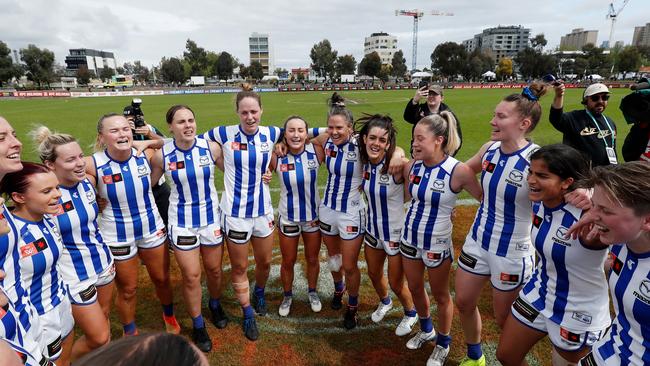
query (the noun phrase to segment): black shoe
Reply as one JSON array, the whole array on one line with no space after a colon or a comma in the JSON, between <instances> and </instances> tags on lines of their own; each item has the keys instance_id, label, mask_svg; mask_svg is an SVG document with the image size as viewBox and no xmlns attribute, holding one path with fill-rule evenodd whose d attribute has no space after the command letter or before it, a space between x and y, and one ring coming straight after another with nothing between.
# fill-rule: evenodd
<instances>
[{"instance_id":1,"label":"black shoe","mask_svg":"<svg viewBox=\"0 0 650 366\"><path fill-rule=\"evenodd\" d=\"M345 292L345 286L342 291L335 291L332 300L331 304L331 308L334 310L339 310L343 307L342 299Z\"/></svg>"},{"instance_id":2,"label":"black shoe","mask_svg":"<svg viewBox=\"0 0 650 366\"><path fill-rule=\"evenodd\" d=\"M221 305L220 305L215 309L209 307L211 314L211 320L215 327L219 329L224 329L227 325L229 321L228 317L224 311Z\"/></svg>"},{"instance_id":3,"label":"black shoe","mask_svg":"<svg viewBox=\"0 0 650 366\"><path fill-rule=\"evenodd\" d=\"M357 308L355 305L354 307L348 306L344 316L344 327L349 330L353 329L357 326L358 322Z\"/></svg>"},{"instance_id":4,"label":"black shoe","mask_svg":"<svg viewBox=\"0 0 650 366\"><path fill-rule=\"evenodd\" d=\"M212 342L206 330L205 326L201 328L193 328L192 333L192 340L199 349L203 352L210 352L212 348Z\"/></svg>"},{"instance_id":5,"label":"black shoe","mask_svg":"<svg viewBox=\"0 0 650 366\"><path fill-rule=\"evenodd\" d=\"M264 296L259 298L254 294L253 296L254 308L257 314L261 316L265 316L267 313L267 307Z\"/></svg>"},{"instance_id":6,"label":"black shoe","mask_svg":"<svg viewBox=\"0 0 650 366\"><path fill-rule=\"evenodd\" d=\"M255 318L253 317L254 318L244 319L242 324L244 333L247 339L252 340L250 341L255 341L257 340L259 336L259 332L257 326Z\"/></svg>"}]
</instances>

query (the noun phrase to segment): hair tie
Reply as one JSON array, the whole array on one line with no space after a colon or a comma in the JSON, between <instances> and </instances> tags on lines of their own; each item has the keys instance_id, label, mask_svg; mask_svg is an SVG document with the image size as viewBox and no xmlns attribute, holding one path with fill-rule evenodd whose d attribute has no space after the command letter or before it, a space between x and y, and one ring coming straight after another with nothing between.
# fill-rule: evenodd
<instances>
[{"instance_id":1,"label":"hair tie","mask_svg":"<svg viewBox=\"0 0 650 366\"><path fill-rule=\"evenodd\" d=\"M535 95L533 93L529 87L524 87L522 92L521 94L531 101L537 101L540 99Z\"/></svg>"},{"instance_id":2,"label":"hair tie","mask_svg":"<svg viewBox=\"0 0 650 366\"><path fill-rule=\"evenodd\" d=\"M344 102L342 101L338 101L333 104L340 107L344 107L346 106Z\"/></svg>"}]
</instances>

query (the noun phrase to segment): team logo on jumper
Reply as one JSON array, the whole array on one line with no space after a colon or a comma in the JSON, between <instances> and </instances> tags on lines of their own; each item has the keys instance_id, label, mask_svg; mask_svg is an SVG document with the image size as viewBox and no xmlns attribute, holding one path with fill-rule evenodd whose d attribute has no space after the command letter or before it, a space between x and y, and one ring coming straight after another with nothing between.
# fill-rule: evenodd
<instances>
[{"instance_id":1,"label":"team logo on jumper","mask_svg":"<svg viewBox=\"0 0 650 366\"><path fill-rule=\"evenodd\" d=\"M522 187L521 181L522 182L524 177L524 173L521 171L516 169L511 171L506 179L506 182L517 187Z\"/></svg>"},{"instance_id":2,"label":"team logo on jumper","mask_svg":"<svg viewBox=\"0 0 650 366\"><path fill-rule=\"evenodd\" d=\"M125 172L129 172L129 167L125 165L125 166L122 167L122 170Z\"/></svg>"},{"instance_id":3,"label":"team logo on jumper","mask_svg":"<svg viewBox=\"0 0 650 366\"><path fill-rule=\"evenodd\" d=\"M168 170L173 171L181 169L185 169L185 163L184 161L181 161L177 162L169 162L168 166Z\"/></svg>"},{"instance_id":4,"label":"team logo on jumper","mask_svg":"<svg viewBox=\"0 0 650 366\"><path fill-rule=\"evenodd\" d=\"M356 152L352 151L348 151L346 157L349 160L355 160L357 159L357 155Z\"/></svg>"},{"instance_id":5,"label":"team logo on jumper","mask_svg":"<svg viewBox=\"0 0 650 366\"><path fill-rule=\"evenodd\" d=\"M67 212L71 211L75 209L74 205L72 201L66 201L61 204L61 211L63 212Z\"/></svg>"},{"instance_id":6,"label":"team logo on jumper","mask_svg":"<svg viewBox=\"0 0 650 366\"><path fill-rule=\"evenodd\" d=\"M138 166L137 170L138 174L138 177L142 177L148 174L149 172L148 168L144 165L140 165L142 166Z\"/></svg>"},{"instance_id":7,"label":"team logo on jumper","mask_svg":"<svg viewBox=\"0 0 650 366\"><path fill-rule=\"evenodd\" d=\"M269 144L266 142L262 142L260 145L260 151L263 152L269 152L270 150Z\"/></svg>"},{"instance_id":8,"label":"team logo on jumper","mask_svg":"<svg viewBox=\"0 0 650 366\"><path fill-rule=\"evenodd\" d=\"M415 175L411 174L409 177L409 182L413 184L419 184L421 181L422 177L420 176Z\"/></svg>"},{"instance_id":9,"label":"team logo on jumper","mask_svg":"<svg viewBox=\"0 0 650 366\"><path fill-rule=\"evenodd\" d=\"M612 261L611 267L614 272L618 275L619 275L623 268L623 263L615 254L611 253L610 252L610 257Z\"/></svg>"},{"instance_id":10,"label":"team logo on jumper","mask_svg":"<svg viewBox=\"0 0 650 366\"><path fill-rule=\"evenodd\" d=\"M640 284L638 290L633 292L634 296L638 298L641 301L648 305L650 305L650 279L644 279Z\"/></svg>"},{"instance_id":11,"label":"team logo on jumper","mask_svg":"<svg viewBox=\"0 0 650 366\"><path fill-rule=\"evenodd\" d=\"M337 151L329 148L326 148L325 151L325 155L331 157L331 158L335 158L337 155Z\"/></svg>"},{"instance_id":12,"label":"team logo on jumper","mask_svg":"<svg viewBox=\"0 0 650 366\"><path fill-rule=\"evenodd\" d=\"M200 156L199 159L199 165L201 166L205 166L210 165L210 160L208 156Z\"/></svg>"},{"instance_id":13,"label":"team logo on jumper","mask_svg":"<svg viewBox=\"0 0 650 366\"><path fill-rule=\"evenodd\" d=\"M385 174L383 174L379 176L379 183L385 185L389 184L390 179L389 175Z\"/></svg>"},{"instance_id":14,"label":"team logo on jumper","mask_svg":"<svg viewBox=\"0 0 650 366\"><path fill-rule=\"evenodd\" d=\"M444 193L445 184L444 180L438 179L437 179L433 181L432 186L430 189L432 191L439 193Z\"/></svg>"},{"instance_id":15,"label":"team logo on jumper","mask_svg":"<svg viewBox=\"0 0 650 366\"><path fill-rule=\"evenodd\" d=\"M571 245L565 238L568 228L564 227L565 226L560 226L557 230L554 237L551 239L557 244L565 246L570 247Z\"/></svg>"},{"instance_id":16,"label":"team logo on jumper","mask_svg":"<svg viewBox=\"0 0 650 366\"><path fill-rule=\"evenodd\" d=\"M483 170L489 173L493 173L496 166L494 163L490 163L492 162L485 160L482 165Z\"/></svg>"},{"instance_id":17,"label":"team logo on jumper","mask_svg":"<svg viewBox=\"0 0 650 366\"><path fill-rule=\"evenodd\" d=\"M234 151L246 151L247 149L247 145L243 143L237 142L232 142L231 145L231 149Z\"/></svg>"},{"instance_id":18,"label":"team logo on jumper","mask_svg":"<svg viewBox=\"0 0 650 366\"><path fill-rule=\"evenodd\" d=\"M86 197L89 203L94 203L96 199L96 198L95 194L93 190L89 190L85 192Z\"/></svg>"},{"instance_id":19,"label":"team logo on jumper","mask_svg":"<svg viewBox=\"0 0 650 366\"><path fill-rule=\"evenodd\" d=\"M540 216L534 215L533 216L533 225L538 228L540 227L543 221L543 220Z\"/></svg>"},{"instance_id":20,"label":"team logo on jumper","mask_svg":"<svg viewBox=\"0 0 650 366\"><path fill-rule=\"evenodd\" d=\"M21 256L23 258L30 257L34 255L43 251L48 248L48 244L44 238L39 239L25 245L20 248Z\"/></svg>"},{"instance_id":21,"label":"team logo on jumper","mask_svg":"<svg viewBox=\"0 0 650 366\"><path fill-rule=\"evenodd\" d=\"M295 164L291 163L289 164L281 164L280 167L280 171L282 172L286 172L295 170Z\"/></svg>"},{"instance_id":22,"label":"team logo on jumper","mask_svg":"<svg viewBox=\"0 0 650 366\"><path fill-rule=\"evenodd\" d=\"M585 324L591 324L592 322L592 316L586 313L582 312L574 312L572 313L572 317L575 321L576 320Z\"/></svg>"},{"instance_id":23,"label":"team logo on jumper","mask_svg":"<svg viewBox=\"0 0 650 366\"><path fill-rule=\"evenodd\" d=\"M103 183L106 184L112 184L116 183L121 182L123 181L122 174L120 173L115 173L117 174L107 175L103 176L102 179Z\"/></svg>"},{"instance_id":24,"label":"team logo on jumper","mask_svg":"<svg viewBox=\"0 0 650 366\"><path fill-rule=\"evenodd\" d=\"M307 166L310 170L312 169L316 169L317 167L317 162L314 160L309 159L308 161L307 159Z\"/></svg>"},{"instance_id":25,"label":"team logo on jumper","mask_svg":"<svg viewBox=\"0 0 650 366\"><path fill-rule=\"evenodd\" d=\"M364 171L363 173L363 177L361 177L365 180L370 180L370 172L368 171Z\"/></svg>"}]
</instances>

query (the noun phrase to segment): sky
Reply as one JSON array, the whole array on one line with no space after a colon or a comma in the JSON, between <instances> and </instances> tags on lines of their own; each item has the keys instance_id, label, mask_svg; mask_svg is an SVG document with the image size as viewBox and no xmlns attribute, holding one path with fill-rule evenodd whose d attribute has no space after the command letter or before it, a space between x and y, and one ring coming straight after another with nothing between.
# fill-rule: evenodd
<instances>
[{"instance_id":1,"label":"sky","mask_svg":"<svg viewBox=\"0 0 650 366\"><path fill-rule=\"evenodd\" d=\"M70 48L88 48L114 52L118 66L128 61L141 60L144 66L158 65L162 57L182 56L188 37L207 50L218 52L226 51L248 65L248 37L253 32L270 33L276 68L308 67L310 63L309 52L314 44L327 38L339 55L352 54L358 62L362 59L364 38L375 32L383 31L398 37L398 48L403 50L407 65L411 65L413 18L394 15L397 9L418 9L427 13L435 10L455 14L451 16L426 15L419 21L417 68L430 66L430 55L437 44L448 41L461 42L472 37L483 29L500 25L521 25L531 29L532 36L543 32L551 49L559 44L560 38L575 28L598 30L598 45L609 38L610 22L606 17L611 0L530 0L508 1L448 0L411 1L361 0L255 0L215 1L121 0L102 1L92 0L0 0L0 39L12 49L26 48L29 43L53 51L59 64L65 65L64 60ZM618 17L613 40L631 44L634 27L650 23L650 0L630 0ZM623 4L623 0L614 0L616 10Z\"/></svg>"}]
</instances>

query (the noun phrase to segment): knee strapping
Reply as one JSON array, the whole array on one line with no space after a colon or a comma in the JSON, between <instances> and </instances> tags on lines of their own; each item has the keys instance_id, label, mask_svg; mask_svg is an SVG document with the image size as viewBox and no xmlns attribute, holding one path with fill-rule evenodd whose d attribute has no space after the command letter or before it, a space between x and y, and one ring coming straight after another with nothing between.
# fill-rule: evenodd
<instances>
[{"instance_id":1,"label":"knee strapping","mask_svg":"<svg viewBox=\"0 0 650 366\"><path fill-rule=\"evenodd\" d=\"M332 256L329 256L328 261L328 267L331 272L339 272L342 266L342 254L336 254Z\"/></svg>"}]
</instances>

